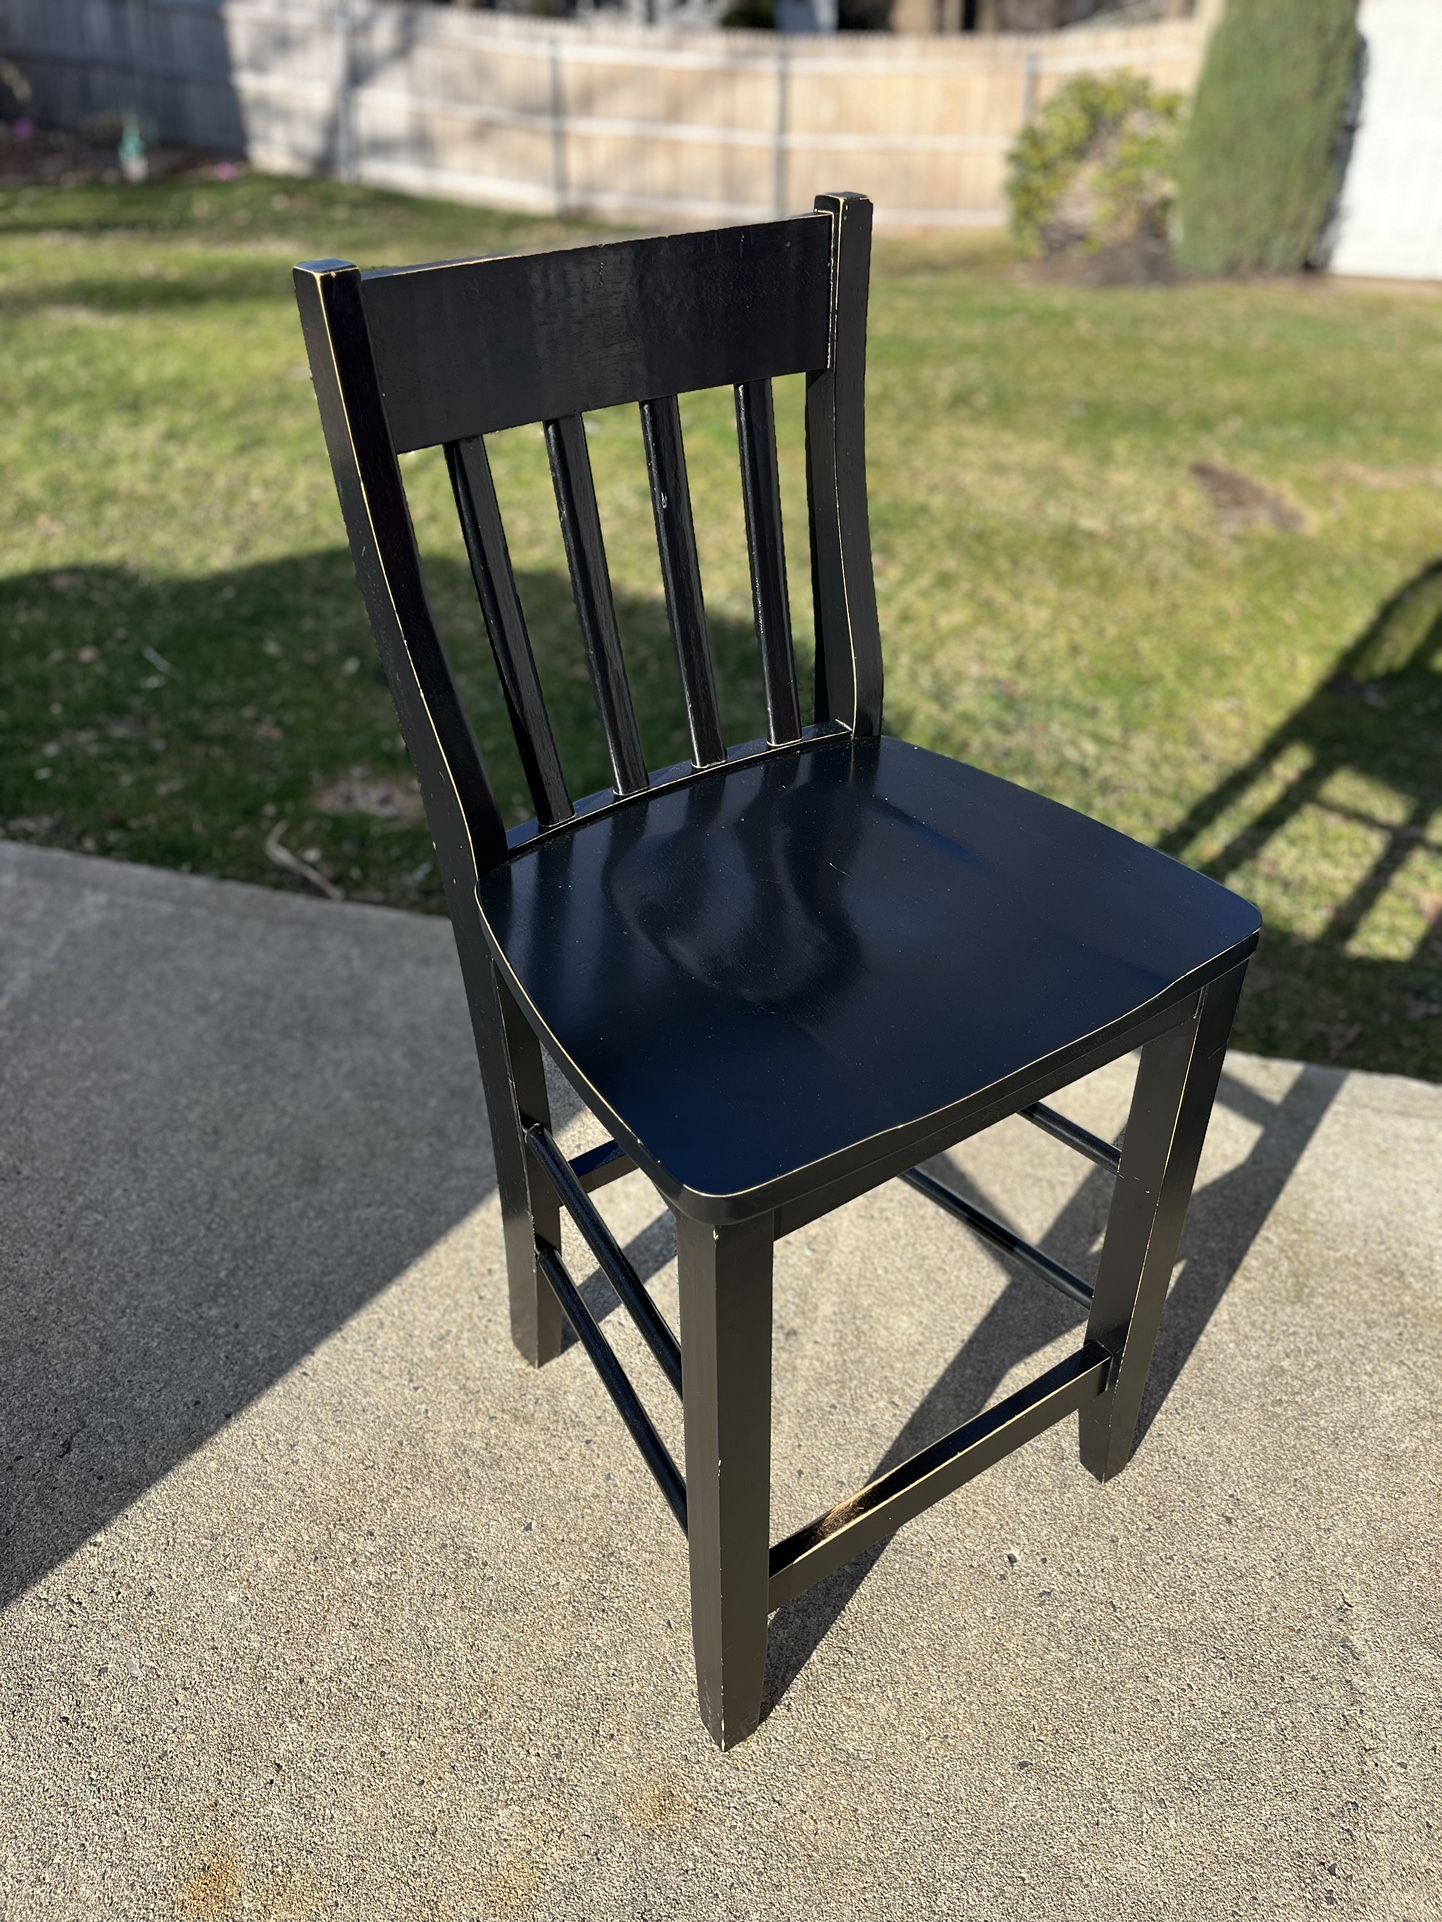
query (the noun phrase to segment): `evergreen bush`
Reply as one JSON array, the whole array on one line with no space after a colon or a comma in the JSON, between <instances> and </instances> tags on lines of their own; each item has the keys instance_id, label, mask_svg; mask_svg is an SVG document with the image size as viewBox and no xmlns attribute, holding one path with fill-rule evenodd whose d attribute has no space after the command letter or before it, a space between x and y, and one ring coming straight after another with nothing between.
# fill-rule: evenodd
<instances>
[{"instance_id":1,"label":"evergreen bush","mask_svg":"<svg viewBox=\"0 0 1442 1922\"><path fill-rule=\"evenodd\" d=\"M1340 186L1349 103L1357 74L1361 42L1356 25L1356 0L1229 0L1228 10L1214 32L1181 146L1178 164L1178 252L1183 266L1205 273L1293 272L1314 261Z\"/></svg>"}]
</instances>

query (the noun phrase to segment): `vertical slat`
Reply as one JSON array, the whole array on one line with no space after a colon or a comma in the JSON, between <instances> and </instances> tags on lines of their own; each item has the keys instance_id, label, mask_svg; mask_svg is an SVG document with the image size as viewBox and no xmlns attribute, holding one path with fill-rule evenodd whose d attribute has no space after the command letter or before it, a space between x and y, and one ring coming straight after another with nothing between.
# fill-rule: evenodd
<instances>
[{"instance_id":1,"label":"vertical slat","mask_svg":"<svg viewBox=\"0 0 1442 1922\"><path fill-rule=\"evenodd\" d=\"M871 242L871 202L859 194L829 194L816 197L816 210L830 213L833 223L830 356L827 368L807 376L806 439L813 592L817 632L816 719L840 721L859 735L876 735L881 729L883 674L873 575L866 488L864 414L866 325Z\"/></svg>"},{"instance_id":2,"label":"vertical slat","mask_svg":"<svg viewBox=\"0 0 1442 1922\"><path fill-rule=\"evenodd\" d=\"M578 414L546 421L545 432L556 498L577 610L617 793L639 792L647 785L647 773L621 649L583 420Z\"/></svg>"},{"instance_id":3,"label":"vertical slat","mask_svg":"<svg viewBox=\"0 0 1442 1922\"><path fill-rule=\"evenodd\" d=\"M754 612L762 664L770 740L776 744L800 739L801 726L791 630L772 388L767 379L738 384L735 390L738 434Z\"/></svg>"},{"instance_id":4,"label":"vertical slat","mask_svg":"<svg viewBox=\"0 0 1442 1922\"><path fill-rule=\"evenodd\" d=\"M476 588L522 765L540 823L547 827L570 817L574 811L559 759L514 578L487 453L481 437L446 445L446 457Z\"/></svg>"},{"instance_id":5,"label":"vertical slat","mask_svg":"<svg viewBox=\"0 0 1442 1922\"><path fill-rule=\"evenodd\" d=\"M667 608L681 678L694 764L698 767L715 765L725 759L701 582L677 397L665 396L639 404Z\"/></svg>"}]
</instances>

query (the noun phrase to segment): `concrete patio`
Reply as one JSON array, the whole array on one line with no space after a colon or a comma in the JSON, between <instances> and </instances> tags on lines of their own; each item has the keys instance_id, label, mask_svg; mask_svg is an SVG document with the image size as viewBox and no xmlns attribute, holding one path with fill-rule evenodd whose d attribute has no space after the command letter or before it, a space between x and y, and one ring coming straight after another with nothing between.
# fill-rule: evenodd
<instances>
[{"instance_id":1,"label":"concrete patio","mask_svg":"<svg viewBox=\"0 0 1442 1922\"><path fill-rule=\"evenodd\" d=\"M1442 1370L1442 1088L1240 1056L1229 1062L1133 1467L1103 1490L1078 1468L1073 1422L1051 1431L773 1620L769 1719L732 1755L714 1753L694 1708L683 1545L580 1350L533 1374L510 1348L488 1146L459 977L446 924L12 846L0 846L0 1297L5 1357L0 1394L0 1913L9 1918L540 1918L547 1922L854 1922L1351 1916L1361 1922L1433 1922L1442 1913L1437 1409ZM778 1534L1067 1351L1073 1311L895 1183L778 1249L774 1506ZM969 1190L1072 1266L1087 1262L1104 1214L1104 1177L1017 1121L951 1157ZM635 1178L602 1201L668 1314L675 1311L668 1218ZM1117 1063L1058 1104L1104 1133L1123 1120L1131 1069ZM675 1447L675 1405L619 1313L606 1323ZM571 1141L597 1138L561 1094Z\"/></svg>"}]
</instances>

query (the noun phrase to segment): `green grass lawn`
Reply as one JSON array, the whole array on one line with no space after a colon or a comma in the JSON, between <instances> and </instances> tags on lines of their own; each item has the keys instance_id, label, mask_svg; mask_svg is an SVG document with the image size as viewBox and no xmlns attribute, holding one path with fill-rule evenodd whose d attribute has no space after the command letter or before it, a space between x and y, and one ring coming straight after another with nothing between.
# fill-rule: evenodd
<instances>
[{"instance_id":1,"label":"green grass lawn","mask_svg":"<svg viewBox=\"0 0 1442 1922\"><path fill-rule=\"evenodd\" d=\"M1242 1043L1269 1052L1442 1077L1442 753L1442 301L1435 292L1300 282L1104 290L1021 279L992 243L896 241L878 245L871 338L871 486L891 730L1034 786L1217 873L1260 902L1270 927L1239 1022ZM0 830L8 836L287 887L307 886L266 854L267 838L301 856L349 897L440 909L428 837L406 804L405 763L351 577L290 298L289 265L322 254L378 264L567 242L580 229L337 186L253 178L0 195L6 539L0 565ZM492 453L525 603L577 793L605 783L538 429L498 436ZM594 416L592 446L621 618L650 762L685 758L635 409ZM729 735L760 732L730 395L705 394L682 407ZM437 454L407 462L437 614L467 687L498 791L516 819L526 811ZM797 392L779 391L793 584L806 584Z\"/></svg>"}]
</instances>

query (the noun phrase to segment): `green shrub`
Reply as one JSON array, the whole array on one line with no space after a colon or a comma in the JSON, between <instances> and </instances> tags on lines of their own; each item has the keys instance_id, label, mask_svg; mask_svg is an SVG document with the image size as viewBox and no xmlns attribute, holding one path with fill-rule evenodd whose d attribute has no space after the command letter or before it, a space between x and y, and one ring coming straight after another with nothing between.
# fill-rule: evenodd
<instances>
[{"instance_id":1,"label":"green shrub","mask_svg":"<svg viewBox=\"0 0 1442 1922\"><path fill-rule=\"evenodd\" d=\"M1099 249L1137 240L1165 238L1181 106L1177 96L1157 93L1144 77L1123 71L1104 75L1081 74L1062 87L1017 138L1009 159L1008 193L1011 229L1018 251L1029 257Z\"/></svg>"},{"instance_id":2,"label":"green shrub","mask_svg":"<svg viewBox=\"0 0 1442 1922\"><path fill-rule=\"evenodd\" d=\"M1342 161L1342 132L1360 52L1355 0L1233 0L1212 38L1180 153L1178 170L1179 254L1183 264L1199 272L1296 272L1312 259L1336 197Z\"/></svg>"}]
</instances>

